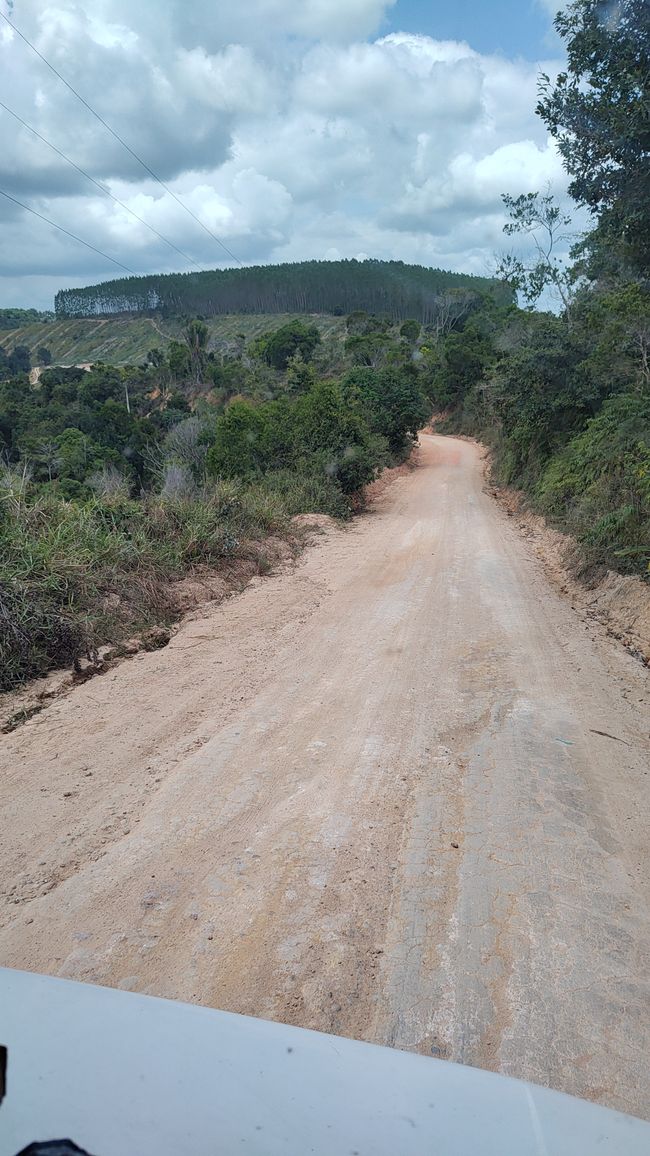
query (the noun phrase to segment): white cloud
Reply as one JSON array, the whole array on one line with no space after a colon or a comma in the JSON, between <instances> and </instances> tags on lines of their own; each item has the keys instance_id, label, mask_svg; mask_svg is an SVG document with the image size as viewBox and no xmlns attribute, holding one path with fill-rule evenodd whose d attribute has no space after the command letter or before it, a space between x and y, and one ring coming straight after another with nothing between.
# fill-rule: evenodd
<instances>
[{"instance_id":1,"label":"white cloud","mask_svg":"<svg viewBox=\"0 0 650 1156\"><path fill-rule=\"evenodd\" d=\"M229 114L240 113L249 114L269 112L275 101L273 77L262 68L249 47L234 44L226 46L221 52L210 55L203 48L179 49L175 68L176 79L184 96L199 106Z\"/></svg>"},{"instance_id":2,"label":"white cloud","mask_svg":"<svg viewBox=\"0 0 650 1156\"><path fill-rule=\"evenodd\" d=\"M295 92L299 104L332 114L341 113L376 121L382 119L409 129L414 123L432 119L464 123L479 112L481 79L478 58L463 45L435 42L427 38L390 36L371 44L354 44L342 49L324 47L316 49L306 56Z\"/></svg>"},{"instance_id":3,"label":"white cloud","mask_svg":"<svg viewBox=\"0 0 650 1156\"><path fill-rule=\"evenodd\" d=\"M338 43L374 35L379 29L396 0L247 0L239 3L209 0L140 0L136 7L131 0L86 0L86 9L90 6L106 24L118 18L131 28L136 28L158 43L180 44L186 47L201 45L211 52L229 42L256 43L282 40L289 36L321 40L331 40ZM76 0L59 0L55 7L73 7ZM35 0L28 0L28 6L34 5Z\"/></svg>"},{"instance_id":4,"label":"white cloud","mask_svg":"<svg viewBox=\"0 0 650 1156\"><path fill-rule=\"evenodd\" d=\"M300 0L257 0L258 15L263 21L270 20L288 32L307 37L329 39L339 42L354 37L364 37L377 29L388 9L392 7L396 0Z\"/></svg>"},{"instance_id":5,"label":"white cloud","mask_svg":"<svg viewBox=\"0 0 650 1156\"><path fill-rule=\"evenodd\" d=\"M378 31L390 4L382 0L249 0L244 4L214 4L214 0L139 0L50 1L24 0L13 16L23 30L208 227L246 263L365 253L485 273L495 248L503 247L501 191L516 194L551 184L561 194L566 184L557 153L534 113L538 65L478 54L469 44L403 33L365 39ZM206 268L222 263L225 254L14 36L1 35L0 52L3 99L137 213ZM0 186L139 272L182 268L181 258L1 111ZM113 276L117 270L0 199L0 259L8 277L0 278L0 303L32 303L40 277L39 304L46 304L54 286ZM558 62L548 61L542 67L552 74Z\"/></svg>"}]
</instances>

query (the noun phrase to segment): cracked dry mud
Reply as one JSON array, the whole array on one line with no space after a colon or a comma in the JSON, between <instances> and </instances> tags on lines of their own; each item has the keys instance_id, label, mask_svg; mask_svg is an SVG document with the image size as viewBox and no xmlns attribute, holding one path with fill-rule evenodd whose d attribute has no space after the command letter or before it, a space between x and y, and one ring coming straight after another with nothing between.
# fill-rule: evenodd
<instances>
[{"instance_id":1,"label":"cracked dry mud","mask_svg":"<svg viewBox=\"0 0 650 1156\"><path fill-rule=\"evenodd\" d=\"M199 1003L419 1051L524 1077L640 1115L648 1112L650 905L648 886L648 673L595 624L580 617L552 590L530 548L484 490L479 448L468 442L424 436L419 467L385 487L370 513L345 530L331 531L283 573L255 581L244 593L187 620L164 651L142 654L76 690L2 740L0 866L5 895L0 922L0 963Z\"/></svg>"}]
</instances>

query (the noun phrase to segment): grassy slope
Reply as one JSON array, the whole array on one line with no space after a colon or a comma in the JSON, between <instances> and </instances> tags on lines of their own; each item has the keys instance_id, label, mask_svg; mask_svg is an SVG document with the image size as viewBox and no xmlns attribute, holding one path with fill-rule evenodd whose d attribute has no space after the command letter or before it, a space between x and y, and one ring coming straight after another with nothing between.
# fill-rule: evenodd
<instances>
[{"instance_id":1,"label":"grassy slope","mask_svg":"<svg viewBox=\"0 0 650 1156\"><path fill-rule=\"evenodd\" d=\"M101 360L114 365L139 364L146 358L147 352L155 346L163 347L169 339L178 337L182 325L179 321L139 317L130 319L70 319L39 323L0 332L0 342L8 351L21 344L29 347L35 365L38 346L45 346L50 349L54 363L68 365ZM210 332L210 348L223 347L242 333L249 340L266 331L275 329L300 315L294 314L235 314L212 318L207 321ZM345 330L345 319L326 315L315 315L310 318L318 325L323 337L343 337Z\"/></svg>"}]
</instances>

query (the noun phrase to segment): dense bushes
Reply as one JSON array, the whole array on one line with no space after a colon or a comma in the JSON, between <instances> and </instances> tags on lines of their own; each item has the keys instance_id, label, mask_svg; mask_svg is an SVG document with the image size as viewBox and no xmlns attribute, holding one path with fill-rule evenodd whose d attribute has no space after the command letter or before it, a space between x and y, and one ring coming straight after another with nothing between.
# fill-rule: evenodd
<instances>
[{"instance_id":1,"label":"dense bushes","mask_svg":"<svg viewBox=\"0 0 650 1156\"><path fill-rule=\"evenodd\" d=\"M389 366L378 371L362 368L354 370L345 377L344 386L347 396L362 410L373 432L385 439L391 452L398 455L417 437L417 433L427 421L431 409L424 396L417 372L412 363L404 367Z\"/></svg>"},{"instance_id":2,"label":"dense bushes","mask_svg":"<svg viewBox=\"0 0 650 1156\"><path fill-rule=\"evenodd\" d=\"M291 359L297 355L305 362L309 362L317 346L321 344L321 336L317 326L299 321L293 321L269 333L262 335L254 344L257 355L268 364L278 370L286 370Z\"/></svg>"},{"instance_id":3,"label":"dense bushes","mask_svg":"<svg viewBox=\"0 0 650 1156\"><path fill-rule=\"evenodd\" d=\"M388 366L355 372L343 380L320 380L307 359L316 349L312 325L291 324L219 361L209 352L203 323L187 322L183 342L172 343L166 355L152 349L145 365L121 370L101 364L88 371L55 367L46 370L35 387L22 375L0 383L0 688L5 689L56 664L70 662L85 650L173 614L169 582L197 566L221 564L249 550L251 541L288 530L290 516L310 510L347 518L365 485L397 455L405 453L428 414L408 344L382 321Z\"/></svg>"},{"instance_id":4,"label":"dense bushes","mask_svg":"<svg viewBox=\"0 0 650 1156\"><path fill-rule=\"evenodd\" d=\"M31 360L30 351L27 346L18 344L9 352L0 344L0 377L21 373L29 373L31 366Z\"/></svg>"},{"instance_id":5,"label":"dense bushes","mask_svg":"<svg viewBox=\"0 0 650 1156\"><path fill-rule=\"evenodd\" d=\"M601 566L648 575L650 560L649 484L650 436L650 381L648 371L650 292L638 281L626 285L583 288L572 303L571 317L509 310L490 335L491 357L475 360L476 338L470 327L441 342L438 367L434 370L432 392L434 404L447 409L446 429L478 435L492 446L494 479L523 488L534 505L579 539L585 566ZM451 369L461 364L470 369L456 390L450 390Z\"/></svg>"},{"instance_id":6,"label":"dense bushes","mask_svg":"<svg viewBox=\"0 0 650 1156\"><path fill-rule=\"evenodd\" d=\"M575 533L581 542L588 562L602 562L624 571L636 571L647 563L650 552L650 396L623 394L606 401L597 417L557 455L550 459L535 488L535 496L541 509Z\"/></svg>"}]
</instances>

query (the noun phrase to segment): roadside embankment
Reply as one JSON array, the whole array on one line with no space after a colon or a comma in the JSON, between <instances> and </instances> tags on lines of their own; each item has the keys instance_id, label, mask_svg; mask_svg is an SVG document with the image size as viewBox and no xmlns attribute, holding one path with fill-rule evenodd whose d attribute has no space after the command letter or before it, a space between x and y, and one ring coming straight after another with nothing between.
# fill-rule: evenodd
<instances>
[{"instance_id":1,"label":"roadside embankment","mask_svg":"<svg viewBox=\"0 0 650 1156\"><path fill-rule=\"evenodd\" d=\"M525 500L521 492L513 489L490 486L490 491L516 523L522 533L531 543L549 578L559 591L569 598L574 608L605 625L609 634L616 638L639 660L650 666L650 584L638 577L607 570L587 579L579 577L579 555L575 539L550 526L544 517L526 508Z\"/></svg>"}]
</instances>

